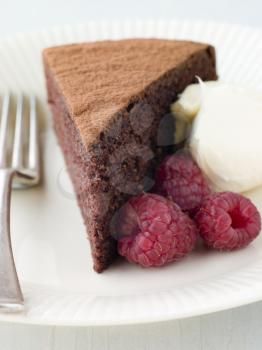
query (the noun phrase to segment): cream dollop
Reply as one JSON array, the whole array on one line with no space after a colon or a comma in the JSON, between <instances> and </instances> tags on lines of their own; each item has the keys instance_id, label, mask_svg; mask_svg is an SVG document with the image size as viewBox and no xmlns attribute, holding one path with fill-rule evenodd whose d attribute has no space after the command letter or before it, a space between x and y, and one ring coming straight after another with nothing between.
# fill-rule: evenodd
<instances>
[{"instance_id":1,"label":"cream dollop","mask_svg":"<svg viewBox=\"0 0 262 350\"><path fill-rule=\"evenodd\" d=\"M176 102L171 105L171 110L177 119L190 123L192 122L199 111L201 103L201 91L200 84L192 84L187 86ZM217 86L218 82L216 81L209 81L204 83L208 88Z\"/></svg>"},{"instance_id":2,"label":"cream dollop","mask_svg":"<svg viewBox=\"0 0 262 350\"><path fill-rule=\"evenodd\" d=\"M189 144L193 157L203 172L208 178L215 189L223 191L228 190L238 192L245 192L262 184L262 94L232 86L221 82L204 83L200 81L200 84L195 84L187 88L176 103L181 105L171 110L178 110L179 118L189 121L193 120L193 124Z\"/></svg>"}]
</instances>

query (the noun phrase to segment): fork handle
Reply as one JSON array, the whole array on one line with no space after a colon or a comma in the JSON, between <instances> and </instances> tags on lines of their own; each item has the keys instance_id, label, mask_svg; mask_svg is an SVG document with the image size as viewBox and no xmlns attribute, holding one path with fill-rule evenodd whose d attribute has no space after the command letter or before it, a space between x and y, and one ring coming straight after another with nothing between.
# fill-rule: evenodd
<instances>
[{"instance_id":1,"label":"fork handle","mask_svg":"<svg viewBox=\"0 0 262 350\"><path fill-rule=\"evenodd\" d=\"M23 298L17 274L13 256L10 233L10 207L11 187L14 171L10 170L2 169L0 171L0 311L5 311L10 312L15 311L19 311L23 309Z\"/></svg>"}]
</instances>

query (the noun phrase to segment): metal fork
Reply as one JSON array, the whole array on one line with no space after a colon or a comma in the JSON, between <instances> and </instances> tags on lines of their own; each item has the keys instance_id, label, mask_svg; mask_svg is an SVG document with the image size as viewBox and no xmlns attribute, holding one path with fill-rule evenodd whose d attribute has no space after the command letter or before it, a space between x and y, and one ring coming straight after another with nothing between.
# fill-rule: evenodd
<instances>
[{"instance_id":1,"label":"metal fork","mask_svg":"<svg viewBox=\"0 0 262 350\"><path fill-rule=\"evenodd\" d=\"M36 110L36 100L34 96L30 97L29 129L28 144L28 151L24 152L24 132L25 124L24 99L22 95L17 98L16 117L14 135L12 142L12 155L10 161L8 155L8 135L11 127L10 122L11 117L10 108L10 94L4 96L2 103L2 113L0 127L0 311L15 312L23 310L24 306L24 301L17 274L13 256L10 233L10 204L11 190L12 186L22 188L38 184L40 179L39 155L37 115Z\"/></svg>"}]
</instances>

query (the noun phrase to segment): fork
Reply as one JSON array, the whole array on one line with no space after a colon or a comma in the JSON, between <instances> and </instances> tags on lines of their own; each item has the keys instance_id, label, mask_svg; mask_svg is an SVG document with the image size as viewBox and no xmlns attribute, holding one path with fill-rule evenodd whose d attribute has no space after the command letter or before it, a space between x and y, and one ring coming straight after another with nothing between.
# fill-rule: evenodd
<instances>
[{"instance_id":1,"label":"fork","mask_svg":"<svg viewBox=\"0 0 262 350\"><path fill-rule=\"evenodd\" d=\"M36 100L34 96L30 97L29 127L28 140L28 152L24 151L25 136L24 135L25 124L24 101L24 97L20 94L17 99L14 138L10 139L11 118L10 107L10 94L3 96L2 105L2 112L0 126L0 311L5 312L16 312L24 310L24 300L17 274L12 249L10 231L10 208L11 188L25 188L39 183L40 179L39 153L38 138L38 131L36 107ZM11 157L8 157L8 141L12 142L12 152Z\"/></svg>"}]
</instances>

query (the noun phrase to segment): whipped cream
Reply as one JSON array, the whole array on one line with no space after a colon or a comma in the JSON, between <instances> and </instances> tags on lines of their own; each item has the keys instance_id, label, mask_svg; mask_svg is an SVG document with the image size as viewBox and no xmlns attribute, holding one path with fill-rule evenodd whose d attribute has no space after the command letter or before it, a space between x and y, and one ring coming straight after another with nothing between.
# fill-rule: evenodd
<instances>
[{"instance_id":1,"label":"whipped cream","mask_svg":"<svg viewBox=\"0 0 262 350\"><path fill-rule=\"evenodd\" d=\"M173 105L172 110L178 118L189 122L193 122L192 129L189 141L189 146L195 160L205 175L207 176L215 190L226 191L245 192L262 184L262 94L232 86L226 84L221 82L212 82L204 83L200 81L200 84L191 85L186 89L177 102Z\"/></svg>"},{"instance_id":2,"label":"whipped cream","mask_svg":"<svg viewBox=\"0 0 262 350\"><path fill-rule=\"evenodd\" d=\"M199 111L201 103L201 89L200 84L192 84L187 86L176 102L171 105L171 110L177 119L190 123L191 123ZM203 83L209 87L217 86L218 82L216 81L210 81Z\"/></svg>"}]
</instances>

